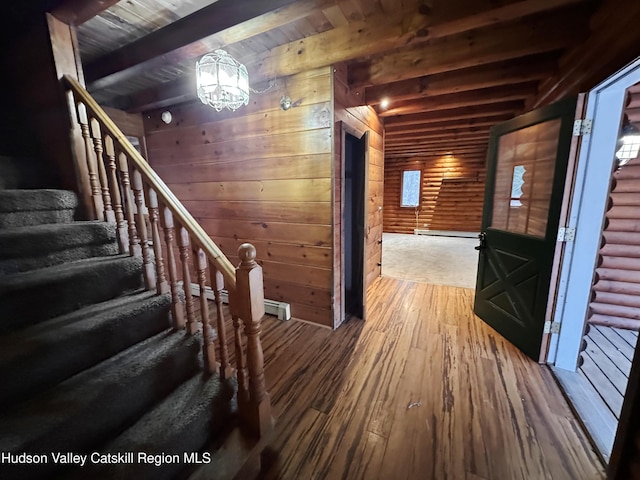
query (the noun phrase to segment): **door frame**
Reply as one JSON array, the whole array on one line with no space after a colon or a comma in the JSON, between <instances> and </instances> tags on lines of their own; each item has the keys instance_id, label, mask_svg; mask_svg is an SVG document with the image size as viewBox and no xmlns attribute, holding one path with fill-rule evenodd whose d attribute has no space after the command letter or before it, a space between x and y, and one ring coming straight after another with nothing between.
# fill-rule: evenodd
<instances>
[{"instance_id":1,"label":"door frame","mask_svg":"<svg viewBox=\"0 0 640 480\"><path fill-rule=\"evenodd\" d=\"M640 58L589 91L585 118L592 119L591 133L584 135L580 151L567 227L575 228L575 241L567 243L561 265L554 321L561 323L560 333L552 335L549 353L548 362L559 368L576 371L581 341L585 330L587 314L596 263L605 216L611 176L627 87L640 82ZM611 161L601 161L607 158Z\"/></svg>"},{"instance_id":2,"label":"door frame","mask_svg":"<svg viewBox=\"0 0 640 480\"><path fill-rule=\"evenodd\" d=\"M339 173L340 191L340 229L339 238L340 248L339 261L340 265L338 274L334 266L334 275L338 275L340 298L339 306L334 302L334 322L334 329L345 321L346 296L345 273L345 245L344 226L345 182L345 165L346 133L350 134L360 141L364 138L364 179L363 200L364 204L363 265L362 273L363 295L362 301L363 309L363 320L366 319L366 263L368 256L368 248L367 243L369 206L367 201L369 192L369 181L370 139L369 130L360 130L344 121L337 121L335 130L340 134L339 150L340 152Z\"/></svg>"}]
</instances>

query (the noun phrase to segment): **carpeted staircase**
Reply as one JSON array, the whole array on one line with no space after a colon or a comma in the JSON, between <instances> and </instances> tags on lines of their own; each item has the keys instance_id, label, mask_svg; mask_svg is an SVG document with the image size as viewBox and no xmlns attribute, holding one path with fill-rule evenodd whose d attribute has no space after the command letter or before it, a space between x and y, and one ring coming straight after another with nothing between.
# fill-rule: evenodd
<instances>
[{"instance_id":1,"label":"carpeted staircase","mask_svg":"<svg viewBox=\"0 0 640 480\"><path fill-rule=\"evenodd\" d=\"M27 160L0 157L0 386L0 455L0 479L70 478L152 479L185 477L191 466L184 461L183 453L191 454L202 449L215 433L222 430L235 409L233 384L203 375L200 338L170 329L170 296L143 291L141 258L118 254L114 225L101 222L73 221L78 199L72 192L52 189L37 189ZM84 465L62 463L55 453L89 454ZM108 457L108 453L132 452L130 457ZM47 460L39 463L17 463L25 458ZM101 463L105 458L120 459L114 463ZM140 457L141 453L155 454L161 457Z\"/></svg>"}]
</instances>

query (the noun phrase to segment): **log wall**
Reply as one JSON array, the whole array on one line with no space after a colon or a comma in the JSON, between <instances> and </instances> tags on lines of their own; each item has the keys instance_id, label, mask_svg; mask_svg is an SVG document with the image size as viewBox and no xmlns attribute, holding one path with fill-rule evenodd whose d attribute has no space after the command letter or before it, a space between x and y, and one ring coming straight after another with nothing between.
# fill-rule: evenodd
<instances>
[{"instance_id":1,"label":"log wall","mask_svg":"<svg viewBox=\"0 0 640 480\"><path fill-rule=\"evenodd\" d=\"M255 245L264 273L266 298L288 302L294 317L333 327L332 304L332 156L333 102L331 68L324 68L279 80L279 87L267 93L252 95L249 105L234 112L219 112L196 101L170 109L174 120L167 126L160 119L162 109L145 113L144 123L149 162L231 260L237 264L237 247L247 240ZM297 106L285 112L279 107L280 97L286 92Z\"/></svg>"},{"instance_id":2,"label":"log wall","mask_svg":"<svg viewBox=\"0 0 640 480\"><path fill-rule=\"evenodd\" d=\"M420 158L398 158L386 159L384 170L384 232L413 234L415 228L435 230L470 232L480 232L482 214L486 168L484 155L465 156L461 155ZM402 174L403 170L421 170L421 194L419 207L401 207Z\"/></svg>"},{"instance_id":3,"label":"log wall","mask_svg":"<svg viewBox=\"0 0 640 480\"><path fill-rule=\"evenodd\" d=\"M599 324L640 331L640 220L638 213L640 208L640 159L636 158L613 173L606 217L597 264L589 312L589 323ZM629 88L625 115L635 126L640 127L640 123L634 123L640 104L640 84Z\"/></svg>"},{"instance_id":4,"label":"log wall","mask_svg":"<svg viewBox=\"0 0 640 480\"><path fill-rule=\"evenodd\" d=\"M335 97L334 101L335 121L335 161L334 170L335 174L334 193L334 284L337 303L343 301L340 297L342 292L343 274L341 248L342 228L341 184L342 172L342 128L358 137L368 133L368 150L365 154L368 161L366 169L367 180L365 210L366 219L364 260L365 290L381 273L383 214L384 151L383 126L375 110L368 106L358 106L362 101L360 92L352 90L348 87L346 67L338 64L334 69L334 87ZM334 320L336 326L344 320L344 315L336 313Z\"/></svg>"}]
</instances>

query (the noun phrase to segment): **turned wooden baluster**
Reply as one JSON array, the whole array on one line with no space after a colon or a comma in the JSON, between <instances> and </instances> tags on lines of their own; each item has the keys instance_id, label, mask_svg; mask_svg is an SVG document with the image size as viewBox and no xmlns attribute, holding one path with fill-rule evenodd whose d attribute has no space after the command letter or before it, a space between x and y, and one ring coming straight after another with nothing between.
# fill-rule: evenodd
<instances>
[{"instance_id":1,"label":"turned wooden baluster","mask_svg":"<svg viewBox=\"0 0 640 480\"><path fill-rule=\"evenodd\" d=\"M167 260L166 264L169 277L168 280L172 298L172 321L175 329L181 329L185 327L184 312L177 280L178 276L177 273L174 249L175 243L175 229L173 215L170 209L165 206L161 206L161 222L164 233L167 250Z\"/></svg>"},{"instance_id":2,"label":"turned wooden baluster","mask_svg":"<svg viewBox=\"0 0 640 480\"><path fill-rule=\"evenodd\" d=\"M200 314L201 318L203 337L203 357L205 364L205 368L208 373L214 373L218 370L219 366L216 359L215 346L215 333L210 324L208 302L206 296L207 266L208 264L206 255L202 249L198 248L194 253L194 266L197 273L197 277L199 288Z\"/></svg>"},{"instance_id":3,"label":"turned wooden baluster","mask_svg":"<svg viewBox=\"0 0 640 480\"><path fill-rule=\"evenodd\" d=\"M94 156L94 152L85 105L81 103L76 103L77 115L78 121L80 125L85 147L85 158L89 175L89 182L91 190L91 195L93 203L93 218L100 220L104 220L104 206L96 166L96 162Z\"/></svg>"},{"instance_id":4,"label":"turned wooden baluster","mask_svg":"<svg viewBox=\"0 0 640 480\"><path fill-rule=\"evenodd\" d=\"M151 229L157 279L156 286L158 294L163 294L170 291L169 285L166 279L162 246L161 244L159 218L160 220L158 199L155 191L151 188L145 189L146 197L149 213L149 218Z\"/></svg>"},{"instance_id":5,"label":"turned wooden baluster","mask_svg":"<svg viewBox=\"0 0 640 480\"><path fill-rule=\"evenodd\" d=\"M135 217L136 223L136 227L140 240L142 252L144 268L143 272L146 290L156 289L156 275L148 239L148 235L144 212L145 207L143 189L144 188L141 173L137 170L132 168L132 187L137 211Z\"/></svg>"},{"instance_id":6,"label":"turned wooden baluster","mask_svg":"<svg viewBox=\"0 0 640 480\"><path fill-rule=\"evenodd\" d=\"M104 210L104 218L107 222L116 223L115 214L112 205L104 159L104 150L101 129L99 123L95 118L91 118L90 123L91 132L97 165L98 174Z\"/></svg>"},{"instance_id":7,"label":"turned wooden baluster","mask_svg":"<svg viewBox=\"0 0 640 480\"><path fill-rule=\"evenodd\" d=\"M140 256L142 252L140 241L138 237L135 222L133 206L133 193L131 187L127 156L122 152L118 154L121 182L123 189L123 199L125 210L126 221L128 226L129 250L129 254L132 256L136 255Z\"/></svg>"},{"instance_id":8,"label":"turned wooden baluster","mask_svg":"<svg viewBox=\"0 0 640 480\"><path fill-rule=\"evenodd\" d=\"M114 144L112 137L108 134L104 140L105 150L107 158L109 172L108 177L117 227L117 239L120 253L129 253L129 242L127 230L127 222L126 222L123 208L122 197L118 180L118 170L116 162L116 158Z\"/></svg>"},{"instance_id":9,"label":"turned wooden baluster","mask_svg":"<svg viewBox=\"0 0 640 480\"><path fill-rule=\"evenodd\" d=\"M191 281L189 267L189 232L183 227L181 226L178 237L178 243L182 267L182 275L184 296L186 305L187 323L187 329L188 333L192 334L196 332L198 328L195 312L193 297L191 291Z\"/></svg>"},{"instance_id":10,"label":"turned wooden baluster","mask_svg":"<svg viewBox=\"0 0 640 480\"><path fill-rule=\"evenodd\" d=\"M265 384L263 352L260 339L261 327L261 320L265 313L264 306L264 293L262 269L255 260L256 256L256 251L253 245L245 243L240 246L238 253L241 263L236 270L236 291L238 312L245 325L244 331L247 338L247 366L249 378L249 402L243 406L245 419L253 432L259 436L263 436L271 430L272 426L270 400Z\"/></svg>"},{"instance_id":11,"label":"turned wooden baluster","mask_svg":"<svg viewBox=\"0 0 640 480\"><path fill-rule=\"evenodd\" d=\"M216 317L217 333L220 352L220 375L222 379L230 378L233 374L233 369L230 364L227 343L223 304L221 297L221 292L224 287L224 277L211 262L209 265L211 287L214 293L214 299L216 307Z\"/></svg>"},{"instance_id":12,"label":"turned wooden baluster","mask_svg":"<svg viewBox=\"0 0 640 480\"><path fill-rule=\"evenodd\" d=\"M249 404L249 396L248 375L244 350L243 334L244 325L239 315L238 302L235 292L229 290L229 307L233 325L234 335L234 341L237 383L237 399L240 410L247 410L244 406Z\"/></svg>"}]
</instances>

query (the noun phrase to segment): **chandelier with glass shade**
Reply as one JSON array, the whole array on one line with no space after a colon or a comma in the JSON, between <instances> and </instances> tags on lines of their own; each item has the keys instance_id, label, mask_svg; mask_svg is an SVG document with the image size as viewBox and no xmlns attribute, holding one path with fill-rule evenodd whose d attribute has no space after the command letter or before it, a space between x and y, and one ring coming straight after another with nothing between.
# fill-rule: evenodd
<instances>
[{"instance_id":1,"label":"chandelier with glass shade","mask_svg":"<svg viewBox=\"0 0 640 480\"><path fill-rule=\"evenodd\" d=\"M196 64L197 94L200 100L205 104L209 105L219 112L224 108L234 111L242 105L247 105L249 100L249 86L248 75L246 67L238 62L225 51L219 49L203 56Z\"/></svg>"}]
</instances>

